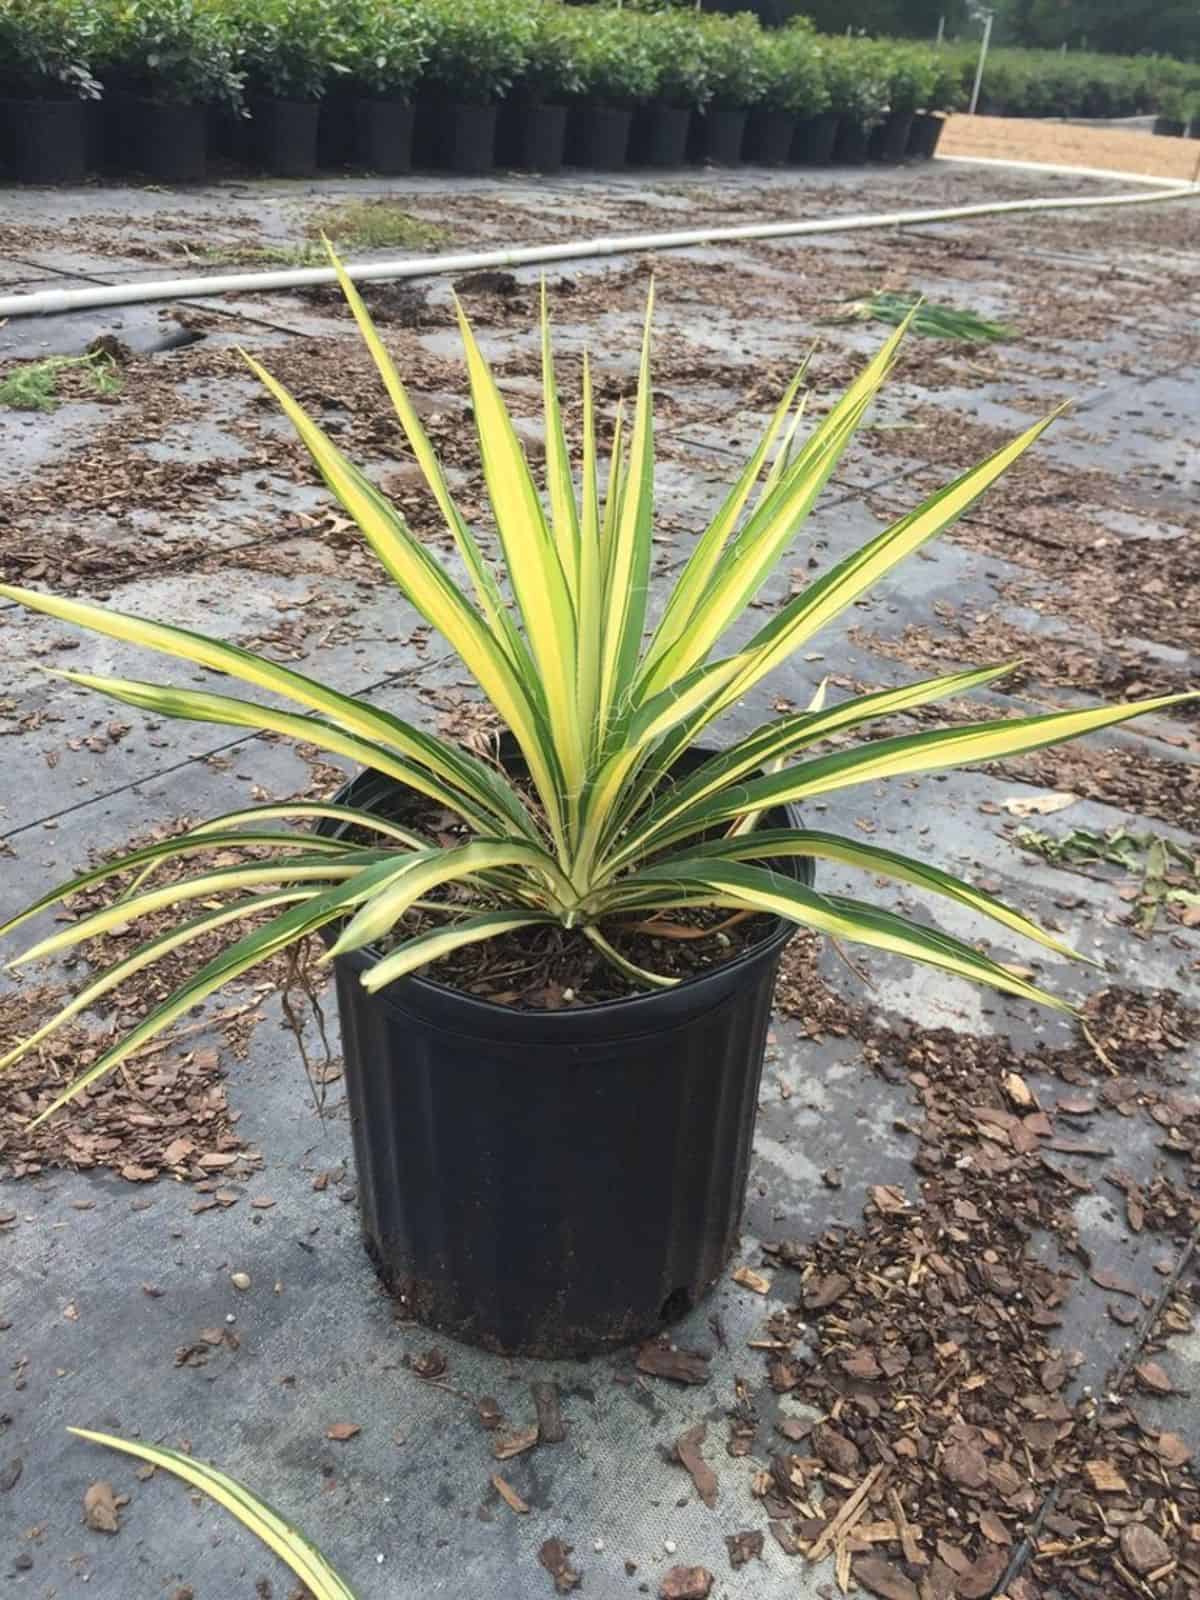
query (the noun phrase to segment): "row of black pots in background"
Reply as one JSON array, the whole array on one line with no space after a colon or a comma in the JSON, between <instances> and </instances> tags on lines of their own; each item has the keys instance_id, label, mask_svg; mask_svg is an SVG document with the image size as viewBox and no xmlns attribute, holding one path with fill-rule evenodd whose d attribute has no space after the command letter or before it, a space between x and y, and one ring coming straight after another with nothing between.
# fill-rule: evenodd
<instances>
[{"instance_id":1,"label":"row of black pots in background","mask_svg":"<svg viewBox=\"0 0 1200 1600\"><path fill-rule=\"evenodd\" d=\"M1155 120L1153 127L1154 134L1159 136L1176 137L1185 137L1189 135L1194 139L1200 139L1200 116L1193 118L1190 124L1159 115Z\"/></svg>"},{"instance_id":2,"label":"row of black pots in background","mask_svg":"<svg viewBox=\"0 0 1200 1600\"><path fill-rule=\"evenodd\" d=\"M655 104L635 109L590 103L568 105L512 100L495 106L423 101L408 103L331 97L322 102L257 101L249 118L223 117L202 106L160 104L112 93L103 101L0 102L0 170L26 183L78 182L90 171L135 174L170 183L204 181L214 162L233 162L278 177L308 177L320 167L352 166L391 176L418 167L474 174L509 167L554 174L565 165L612 171L628 166L675 167L690 163L769 165L888 162L933 157L944 120L939 114L893 114L869 132L853 120L828 114L804 120L778 110L691 109Z\"/></svg>"}]
</instances>

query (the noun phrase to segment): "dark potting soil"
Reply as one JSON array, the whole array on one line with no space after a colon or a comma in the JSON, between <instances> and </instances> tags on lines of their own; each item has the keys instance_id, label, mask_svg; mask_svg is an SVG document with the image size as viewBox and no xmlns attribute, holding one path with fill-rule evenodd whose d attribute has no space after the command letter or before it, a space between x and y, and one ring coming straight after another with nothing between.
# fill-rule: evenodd
<instances>
[{"instance_id":1,"label":"dark potting soil","mask_svg":"<svg viewBox=\"0 0 1200 1600\"><path fill-rule=\"evenodd\" d=\"M441 984L496 1003L532 1010L553 1010L626 998L647 992L645 987L620 973L578 929L536 924L453 952L421 970L421 974ZM776 924L770 916L699 907L605 919L598 924L603 935L626 960L656 975L684 980L737 957L770 935ZM415 793L396 789L385 815L441 845L451 847L470 839L470 831L452 814ZM444 920L433 911L413 910L379 946L384 953L410 938L444 925ZM486 904L457 885L447 885L427 898L446 902L447 909L486 909ZM379 847L379 836L351 829L353 842Z\"/></svg>"}]
</instances>

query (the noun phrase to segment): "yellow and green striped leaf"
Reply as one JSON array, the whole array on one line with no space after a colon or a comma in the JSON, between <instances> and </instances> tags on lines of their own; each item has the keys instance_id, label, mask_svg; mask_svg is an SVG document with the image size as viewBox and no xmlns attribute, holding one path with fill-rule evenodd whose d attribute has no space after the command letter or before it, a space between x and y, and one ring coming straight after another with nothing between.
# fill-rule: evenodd
<instances>
[{"instance_id":1,"label":"yellow and green striped leaf","mask_svg":"<svg viewBox=\"0 0 1200 1600\"><path fill-rule=\"evenodd\" d=\"M626 710L645 624L652 536L654 454L650 354L654 290L652 282L648 294L634 419L631 432L628 466L618 480L620 492L610 535L605 542L605 593L601 640L599 707L601 725L605 738L618 725ZM618 486L610 476L609 505Z\"/></svg>"},{"instance_id":2,"label":"yellow and green striped leaf","mask_svg":"<svg viewBox=\"0 0 1200 1600\"><path fill-rule=\"evenodd\" d=\"M427 770L393 755L388 749L345 733L320 718L309 717L206 691L192 690L58 669L50 674L96 690L110 697L156 715L283 734L387 774L406 787L418 791L479 827L494 828L498 822L510 820L507 811L503 818L480 802L478 789L467 793L442 781ZM532 832L532 822L519 807L517 812L526 832Z\"/></svg>"},{"instance_id":3,"label":"yellow and green striped leaf","mask_svg":"<svg viewBox=\"0 0 1200 1600\"><path fill-rule=\"evenodd\" d=\"M346 829L357 828L377 833L402 843L409 849L428 849L431 841L373 812L332 802L310 801L290 801L262 804L227 813L197 825L180 837L188 838L234 827L243 823L255 823L267 820L302 820L314 817L340 821ZM344 836L305 832L297 835L277 834L272 837L289 841L296 839L310 845L314 840L327 839L345 849L347 842Z\"/></svg>"},{"instance_id":4,"label":"yellow and green striped leaf","mask_svg":"<svg viewBox=\"0 0 1200 1600\"><path fill-rule=\"evenodd\" d=\"M1018 977L997 962L950 935L914 923L897 915L842 896L818 894L795 881L761 867L735 862L716 864L706 858L684 859L642 872L643 889L657 885L660 891L652 903L657 907L671 906L673 893L683 894L682 904L695 904L695 890L708 897L709 904L763 912L805 925L825 934L877 948L1061 1010L1073 1009L1065 1002Z\"/></svg>"},{"instance_id":5,"label":"yellow and green striped leaf","mask_svg":"<svg viewBox=\"0 0 1200 1600\"><path fill-rule=\"evenodd\" d=\"M146 943L83 989L53 1017L0 1058L0 1071L13 1064L63 1024L84 1010L125 981L171 952L225 925L297 900L308 899L317 893L317 889L299 889L282 893L248 897L229 906L210 911L176 929L169 930Z\"/></svg>"},{"instance_id":6,"label":"yellow and green striped leaf","mask_svg":"<svg viewBox=\"0 0 1200 1600\"><path fill-rule=\"evenodd\" d=\"M1057 417L1056 411L938 492L804 590L759 631L749 646L755 657L740 679L730 686L725 699L726 706L744 694L908 556L955 523L998 477L1022 455Z\"/></svg>"},{"instance_id":7,"label":"yellow and green striped leaf","mask_svg":"<svg viewBox=\"0 0 1200 1600\"><path fill-rule=\"evenodd\" d=\"M600 640L604 595L593 384L588 353L584 350L582 366L582 420L583 440L581 513L579 535L579 570L577 604L578 649L577 680L578 714L584 741L585 756L590 764L597 754L599 742L598 713L600 681Z\"/></svg>"},{"instance_id":8,"label":"yellow and green striped leaf","mask_svg":"<svg viewBox=\"0 0 1200 1600\"><path fill-rule=\"evenodd\" d=\"M207 1494L252 1532L288 1566L316 1600L355 1600L354 1594L316 1547L263 1500L258 1498L232 1477L192 1457L165 1447L126 1440L114 1435L71 1427L67 1431L82 1439L131 1455L167 1472Z\"/></svg>"},{"instance_id":9,"label":"yellow and green striped leaf","mask_svg":"<svg viewBox=\"0 0 1200 1600\"><path fill-rule=\"evenodd\" d=\"M686 862L717 860L761 862L792 857L828 860L905 883L952 900L1069 959L1090 960L984 890L926 863L893 851L827 832L798 829L762 829L750 834L687 846ZM636 873L621 881L615 893L640 884ZM669 857L655 866L668 871L672 863Z\"/></svg>"},{"instance_id":10,"label":"yellow and green striped leaf","mask_svg":"<svg viewBox=\"0 0 1200 1600\"><path fill-rule=\"evenodd\" d=\"M636 858L655 846L670 823L684 813L805 746L872 719L906 712L983 686L1012 671L1012 662L987 668L967 670L861 695L828 707L811 708L771 722L728 749L710 758L690 775L677 781L650 807L612 857L610 867ZM635 802L659 784L681 751L693 742L698 729L693 721L674 744L668 743L629 799ZM617 821L624 822L632 812L628 805Z\"/></svg>"},{"instance_id":11,"label":"yellow and green striped leaf","mask_svg":"<svg viewBox=\"0 0 1200 1600\"><path fill-rule=\"evenodd\" d=\"M325 890L278 916L263 928L256 929L221 952L178 988L66 1088L28 1126L31 1131L52 1116L78 1094L109 1073L170 1026L172 1022L237 977L345 914L349 907L368 894L382 876L393 869L391 861L383 861L356 874L350 881ZM225 874L228 886L248 886L232 884L233 870Z\"/></svg>"},{"instance_id":12,"label":"yellow and green striped leaf","mask_svg":"<svg viewBox=\"0 0 1200 1600\"><path fill-rule=\"evenodd\" d=\"M49 935L7 963L12 969L67 949L150 914L227 891L295 883L333 883L356 878L380 861L380 852L359 852L326 859L301 856L243 866L220 867L199 877L172 882L98 910ZM393 871L396 864L394 852L386 852L383 861Z\"/></svg>"},{"instance_id":13,"label":"yellow and green striped leaf","mask_svg":"<svg viewBox=\"0 0 1200 1600\"><path fill-rule=\"evenodd\" d=\"M493 631L519 671L528 660L495 581L474 538L456 506L431 443L392 360L358 292L329 241L325 240L327 253L356 322L392 402L410 446L469 573L479 603Z\"/></svg>"},{"instance_id":14,"label":"yellow and green striped leaf","mask_svg":"<svg viewBox=\"0 0 1200 1600\"><path fill-rule=\"evenodd\" d=\"M543 274L540 292L543 382L543 412L547 477L555 543L568 590L578 613L580 586L580 528L569 455L563 425L555 375L545 278Z\"/></svg>"},{"instance_id":15,"label":"yellow and green striped leaf","mask_svg":"<svg viewBox=\"0 0 1200 1600\"><path fill-rule=\"evenodd\" d=\"M458 847L423 852L397 868L396 877L383 885L352 918L324 960L363 947L386 935L416 902L435 888L502 867L521 865L538 878L549 878L545 898L546 908L557 913L563 901L574 902L574 891L545 853L512 841L478 840Z\"/></svg>"},{"instance_id":16,"label":"yellow and green striped leaf","mask_svg":"<svg viewBox=\"0 0 1200 1600\"><path fill-rule=\"evenodd\" d=\"M397 512L333 444L286 389L249 356L244 358L284 409L330 489L354 519L390 575L426 620L447 640L513 734L526 761L560 854L567 854L562 795L563 783L555 748L545 729L539 686L517 672L507 653L440 565L415 540Z\"/></svg>"},{"instance_id":17,"label":"yellow and green striped leaf","mask_svg":"<svg viewBox=\"0 0 1200 1600\"><path fill-rule=\"evenodd\" d=\"M584 784L583 740L578 718L574 675L577 655L576 621L571 591L555 541L546 523L539 495L506 407L463 310L457 306L459 326L465 350L483 470L509 576L540 681L555 754L562 773L569 803L576 802Z\"/></svg>"},{"instance_id":18,"label":"yellow and green striped leaf","mask_svg":"<svg viewBox=\"0 0 1200 1600\"><path fill-rule=\"evenodd\" d=\"M852 785L999 759L1069 740L1200 696L1199 691L1086 710L1073 710L934 730L870 743L811 761L741 784L735 793L725 794L691 808L660 836L660 842L694 833L754 809L797 802Z\"/></svg>"},{"instance_id":19,"label":"yellow and green striped leaf","mask_svg":"<svg viewBox=\"0 0 1200 1600\"><path fill-rule=\"evenodd\" d=\"M285 846L315 856L323 852L333 855L343 855L349 847L344 841L281 832L236 830L232 829L198 837L193 833L180 834L149 844L82 873L56 887L0 925L0 938L9 933L40 912L80 891L126 871L193 852L269 844ZM231 814L231 818L244 814Z\"/></svg>"},{"instance_id":20,"label":"yellow and green striped leaf","mask_svg":"<svg viewBox=\"0 0 1200 1600\"><path fill-rule=\"evenodd\" d=\"M748 501L774 443L790 412L806 369L807 363L792 380L760 442L731 489L718 512L700 539L671 590L661 619L643 658L641 680L644 686L654 680L654 668L665 652L677 643L703 593Z\"/></svg>"},{"instance_id":21,"label":"yellow and green striped leaf","mask_svg":"<svg viewBox=\"0 0 1200 1600\"><path fill-rule=\"evenodd\" d=\"M235 645L168 624L153 622L105 607L1 584L0 595L57 619L100 634L201 665L304 705L360 738L383 743L475 796L477 804L519 821L525 811L500 774L453 745L359 699L344 695L306 676Z\"/></svg>"},{"instance_id":22,"label":"yellow and green striped leaf","mask_svg":"<svg viewBox=\"0 0 1200 1600\"><path fill-rule=\"evenodd\" d=\"M522 911L497 911L467 918L410 940L366 971L362 978L363 987L373 993L419 968L430 964L460 947L494 938L516 929L555 920L542 912Z\"/></svg>"}]
</instances>

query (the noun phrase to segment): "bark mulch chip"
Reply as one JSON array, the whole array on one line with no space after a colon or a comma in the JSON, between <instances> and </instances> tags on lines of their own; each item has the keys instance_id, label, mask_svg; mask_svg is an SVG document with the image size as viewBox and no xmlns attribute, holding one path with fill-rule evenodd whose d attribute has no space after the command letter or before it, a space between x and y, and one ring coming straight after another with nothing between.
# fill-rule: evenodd
<instances>
[{"instance_id":1,"label":"bark mulch chip","mask_svg":"<svg viewBox=\"0 0 1200 1600\"><path fill-rule=\"evenodd\" d=\"M773 1313L755 1347L766 1349L769 1384L818 1413L813 1423L786 1418L777 1430L785 1443L751 1482L781 1550L817 1561L833 1555L837 1577L885 1600L981 1600L996 1593L1015 1556L1029 1559L1004 1592L1013 1600L1129 1595L1184 1600L1200 1596L1200 1487L1192 1477L1189 1447L1138 1409L1178 1389L1154 1355L1193 1326L1191 1296L1178 1288L1163 1303L1146 1353L1105 1400L1069 1394L1082 1354L1059 1343L1065 1307L1084 1271L1119 1304L1140 1289L1095 1266L1077 1236L1071 1202L1092 1180L1060 1172L1049 1158L1108 1153L1107 1138L1075 1138L1081 1117L1096 1131L1112 1116L1143 1116L1165 1128L1172 1163L1141 1185L1119 1168L1102 1170L1126 1203L1130 1228L1189 1237L1200 1222L1200 1101L1182 1085L1189 1051L1200 1036L1200 1018L1172 996L1113 990L1095 996L1071 1045L1022 1053L1003 1039L913 1028L871 1032L850 1012L841 1021L862 1040L864 1059L892 1081L908 1081L922 1111L905 1129L917 1136L916 1185L871 1185L862 1227L763 1246L767 1257L801 1275L797 1305ZM1082 1269L1048 1264L1031 1253L1034 1232L1051 1231ZM1039 1088L1050 1074L1067 1085L1059 1096Z\"/></svg>"},{"instance_id":2,"label":"bark mulch chip","mask_svg":"<svg viewBox=\"0 0 1200 1600\"><path fill-rule=\"evenodd\" d=\"M198 1206L235 1204L240 1193L222 1186L240 1182L261 1166L261 1156L237 1135L216 1048L205 1044L154 1049L83 1091L69 1107L31 1131L26 1124L97 1058L110 1039L67 1025L0 1076L0 1171L13 1178L32 1177L49 1168L109 1168L133 1183L149 1182L164 1173L194 1183L205 1198ZM0 1039L16 1040L35 1030L67 997L50 987L18 989L0 998Z\"/></svg>"}]
</instances>

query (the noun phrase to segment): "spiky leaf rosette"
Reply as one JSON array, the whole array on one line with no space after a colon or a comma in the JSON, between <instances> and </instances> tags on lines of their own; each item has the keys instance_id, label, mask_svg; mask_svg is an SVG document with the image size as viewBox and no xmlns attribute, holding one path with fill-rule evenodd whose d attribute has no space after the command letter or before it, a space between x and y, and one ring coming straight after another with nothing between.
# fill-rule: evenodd
<instances>
[{"instance_id":1,"label":"spiky leaf rosette","mask_svg":"<svg viewBox=\"0 0 1200 1600\"><path fill-rule=\"evenodd\" d=\"M448 847L365 810L313 802L249 808L145 847L64 883L8 922L4 933L78 892L135 869L133 889L33 944L18 962L67 951L150 914L178 910L185 919L96 977L70 1004L0 1059L7 1066L79 1011L166 955L226 927L230 941L52 1102L39 1121L129 1057L218 988L332 924L334 955L387 943L361 979L374 992L463 946L544 924L576 930L636 984L653 988L675 980L633 965L619 947L622 924L679 907L764 913L1058 1007L1065 1005L962 939L851 897L817 892L767 864L801 854L895 880L947 899L1065 957L1068 947L980 888L915 859L834 833L758 826L774 810L861 784L1018 755L1167 707L1185 696L968 724L828 748L830 737L988 685L1006 666L959 672L782 716L666 784L663 779L724 714L902 561L952 525L1044 431L1048 417L936 492L776 610L734 651L721 648L789 549L895 360L903 324L819 424L801 439L803 369L787 388L763 436L685 562L655 626L648 626L654 469L648 304L633 419L615 430L603 492L589 361L582 365L582 450L573 461L564 430L544 296L542 310L546 482L535 483L493 375L461 310L459 316L484 474L508 592L457 507L416 410L352 283L335 260L346 297L468 576L461 587L410 531L402 516L268 372L249 362L285 411L325 480L408 601L446 640L519 746L529 783L396 716L238 646L80 601L0 585L0 593L54 618L212 670L285 703L281 708L228 694L77 672L59 674L152 714L286 735L380 774L462 819L463 840ZM160 866L233 850L248 858L151 883ZM330 836L264 826L324 817L344 824Z\"/></svg>"}]
</instances>

